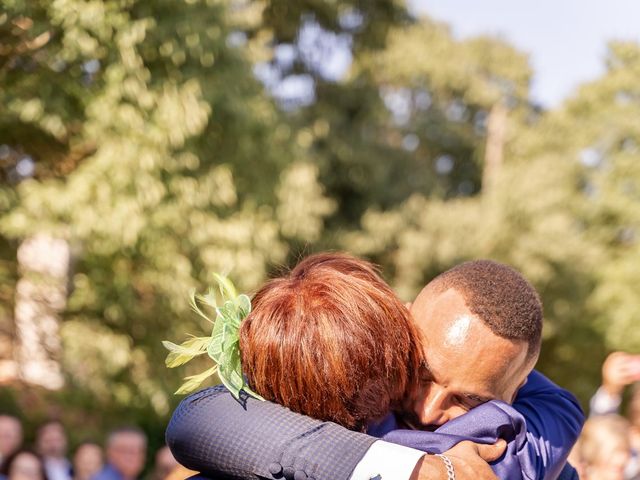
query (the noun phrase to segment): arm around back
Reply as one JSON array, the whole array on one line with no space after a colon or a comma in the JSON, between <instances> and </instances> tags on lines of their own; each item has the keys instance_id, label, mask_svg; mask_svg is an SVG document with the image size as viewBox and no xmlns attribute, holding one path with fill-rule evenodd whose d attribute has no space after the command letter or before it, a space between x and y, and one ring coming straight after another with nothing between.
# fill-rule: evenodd
<instances>
[{"instance_id":1,"label":"arm around back","mask_svg":"<svg viewBox=\"0 0 640 480\"><path fill-rule=\"evenodd\" d=\"M295 413L279 405L267 402L261 402L250 397L239 402L234 399L223 386L217 386L200 391L184 399L174 413L166 432L166 441L177 460L185 466L211 477L222 477L243 480L255 480L256 476L268 479L306 478L310 480L348 480L356 466L376 439L360 433L350 431L332 423L319 421Z\"/></svg>"}]
</instances>

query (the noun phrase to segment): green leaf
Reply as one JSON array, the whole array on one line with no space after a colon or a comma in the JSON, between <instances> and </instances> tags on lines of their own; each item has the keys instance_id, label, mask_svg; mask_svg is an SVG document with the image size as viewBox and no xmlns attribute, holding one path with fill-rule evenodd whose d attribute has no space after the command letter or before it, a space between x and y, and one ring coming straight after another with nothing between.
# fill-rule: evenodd
<instances>
[{"instance_id":1,"label":"green leaf","mask_svg":"<svg viewBox=\"0 0 640 480\"><path fill-rule=\"evenodd\" d=\"M229 355L225 364L220 366L218 374L222 382L237 400L238 400L240 391L244 388L244 379L242 376L241 366L239 349L233 349L230 355Z\"/></svg>"},{"instance_id":2,"label":"green leaf","mask_svg":"<svg viewBox=\"0 0 640 480\"><path fill-rule=\"evenodd\" d=\"M243 320L250 314L251 310L251 301L249 297L244 294L240 294L235 300L235 304L241 320Z\"/></svg>"},{"instance_id":3,"label":"green leaf","mask_svg":"<svg viewBox=\"0 0 640 480\"><path fill-rule=\"evenodd\" d=\"M195 294L193 291L190 295L189 300L189 304L194 312L196 313L207 321L211 323L213 323L213 321L201 310L197 304L197 299L201 297L200 296Z\"/></svg>"},{"instance_id":4,"label":"green leaf","mask_svg":"<svg viewBox=\"0 0 640 480\"><path fill-rule=\"evenodd\" d=\"M168 368L174 368L186 363L195 357L205 353L211 340L211 337L193 337L180 345L167 341L162 342L163 346L170 351L165 360L165 363Z\"/></svg>"},{"instance_id":5,"label":"green leaf","mask_svg":"<svg viewBox=\"0 0 640 480\"><path fill-rule=\"evenodd\" d=\"M210 342L207 349L207 352L210 358L219 364L222 360L223 347L224 335L224 323L219 317L214 324Z\"/></svg>"},{"instance_id":6,"label":"green leaf","mask_svg":"<svg viewBox=\"0 0 640 480\"><path fill-rule=\"evenodd\" d=\"M205 371L196 375L185 377L185 381L181 387L174 394L184 394L191 393L201 385L203 381L214 374L219 367L216 365Z\"/></svg>"},{"instance_id":7,"label":"green leaf","mask_svg":"<svg viewBox=\"0 0 640 480\"><path fill-rule=\"evenodd\" d=\"M239 327L240 322L239 317L236 306L234 302L229 300L216 310L219 317L221 317L225 324L232 326Z\"/></svg>"},{"instance_id":8,"label":"green leaf","mask_svg":"<svg viewBox=\"0 0 640 480\"><path fill-rule=\"evenodd\" d=\"M218 284L220 291L224 298L230 299L238 296L237 292L233 284L227 277L217 273L213 273L214 278Z\"/></svg>"},{"instance_id":9,"label":"green leaf","mask_svg":"<svg viewBox=\"0 0 640 480\"><path fill-rule=\"evenodd\" d=\"M210 307L214 309L218 308L217 307L217 300L216 295L213 289L211 287L206 294L200 296L201 301Z\"/></svg>"},{"instance_id":10,"label":"green leaf","mask_svg":"<svg viewBox=\"0 0 640 480\"><path fill-rule=\"evenodd\" d=\"M248 394L261 401L265 401L264 397L263 397L252 390L249 386L245 384L242 389L248 393Z\"/></svg>"},{"instance_id":11,"label":"green leaf","mask_svg":"<svg viewBox=\"0 0 640 480\"><path fill-rule=\"evenodd\" d=\"M166 359L166 365L171 368L184 364L196 356L206 352L216 365L202 374L187 377L185 382L176 393L180 394L192 391L200 385L204 380L217 371L221 381L237 399L243 389L249 394L260 400L265 400L250 389L245 383L242 373L241 358L239 344L239 330L241 323L251 311L251 300L246 294L238 295L232 281L221 275L214 273L214 277L218 284L224 303L219 307L215 293L210 289L205 295L191 294L190 303L193 310L200 316L213 324L211 337L194 337L179 345L169 342L162 343L170 352ZM203 304L216 310L216 316L213 322L197 303Z\"/></svg>"}]
</instances>

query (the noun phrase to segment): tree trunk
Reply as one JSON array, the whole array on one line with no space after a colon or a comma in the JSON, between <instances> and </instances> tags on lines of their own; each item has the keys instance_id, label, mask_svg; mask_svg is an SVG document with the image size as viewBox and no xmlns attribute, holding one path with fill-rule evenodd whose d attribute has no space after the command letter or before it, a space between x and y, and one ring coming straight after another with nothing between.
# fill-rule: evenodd
<instances>
[{"instance_id":1,"label":"tree trunk","mask_svg":"<svg viewBox=\"0 0 640 480\"><path fill-rule=\"evenodd\" d=\"M16 286L15 319L17 346L15 355L18 377L25 382L42 386L51 389L61 388L64 382L60 363L61 345L59 330L59 313L66 307L70 256L69 244L65 241L43 234L39 234L24 240L18 249L18 263L21 277Z\"/></svg>"},{"instance_id":2,"label":"tree trunk","mask_svg":"<svg viewBox=\"0 0 640 480\"><path fill-rule=\"evenodd\" d=\"M503 102L499 101L492 107L488 117L487 126L487 136L482 183L482 189L483 193L491 192L501 168L503 162L504 146L506 138L507 115L508 111Z\"/></svg>"}]
</instances>

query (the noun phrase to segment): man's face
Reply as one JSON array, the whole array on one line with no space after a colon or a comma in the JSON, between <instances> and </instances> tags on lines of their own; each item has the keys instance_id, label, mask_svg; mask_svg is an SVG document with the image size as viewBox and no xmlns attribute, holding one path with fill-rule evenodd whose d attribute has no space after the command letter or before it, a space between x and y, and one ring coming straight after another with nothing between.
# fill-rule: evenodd
<instances>
[{"instance_id":1,"label":"man's face","mask_svg":"<svg viewBox=\"0 0 640 480\"><path fill-rule=\"evenodd\" d=\"M58 423L49 423L41 428L36 441L38 450L41 455L45 457L62 457L66 454L67 446L67 438L63 426Z\"/></svg>"},{"instance_id":2,"label":"man's face","mask_svg":"<svg viewBox=\"0 0 640 480\"><path fill-rule=\"evenodd\" d=\"M89 443L79 446L75 453L73 461L73 465L76 478L83 479L87 479L91 478L103 468L103 456L102 449L97 445Z\"/></svg>"},{"instance_id":3,"label":"man's face","mask_svg":"<svg viewBox=\"0 0 640 480\"><path fill-rule=\"evenodd\" d=\"M0 457L6 457L18 449L22 442L22 428L20 423L16 418L2 415L4 416L0 416Z\"/></svg>"},{"instance_id":4,"label":"man's face","mask_svg":"<svg viewBox=\"0 0 640 480\"><path fill-rule=\"evenodd\" d=\"M144 466L146 454L146 441L140 434L133 432L122 432L115 435L111 440L107 448L107 458L109 463L127 479L135 479L141 473Z\"/></svg>"},{"instance_id":5,"label":"man's face","mask_svg":"<svg viewBox=\"0 0 640 480\"><path fill-rule=\"evenodd\" d=\"M156 457L156 464L155 468L158 479L164 479L179 465L177 461L173 456L168 446L164 446L157 452Z\"/></svg>"},{"instance_id":6,"label":"man's face","mask_svg":"<svg viewBox=\"0 0 640 480\"><path fill-rule=\"evenodd\" d=\"M43 472L41 464L38 458L34 454L27 452L23 452L17 455L10 468L8 477L14 480L43 480L42 472Z\"/></svg>"},{"instance_id":7,"label":"man's face","mask_svg":"<svg viewBox=\"0 0 640 480\"><path fill-rule=\"evenodd\" d=\"M536 358L527 358L528 343L505 339L496 335L476 316L469 310L461 294L452 289L438 293L433 292L426 286L411 307L411 313L423 336L425 352L426 367L417 396L412 401L413 417L410 421L418 428L433 429L479 405L493 399L497 399L511 403L520 387L535 364Z\"/></svg>"}]
</instances>

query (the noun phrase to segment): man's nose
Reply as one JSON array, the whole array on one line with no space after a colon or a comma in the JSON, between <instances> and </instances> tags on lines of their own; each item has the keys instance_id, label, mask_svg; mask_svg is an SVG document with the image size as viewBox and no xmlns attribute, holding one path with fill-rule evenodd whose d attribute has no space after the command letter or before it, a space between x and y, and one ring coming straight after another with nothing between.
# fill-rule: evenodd
<instances>
[{"instance_id":1,"label":"man's nose","mask_svg":"<svg viewBox=\"0 0 640 480\"><path fill-rule=\"evenodd\" d=\"M440 426L448 421L447 414L447 390L435 384L432 384L424 397L416 402L416 413L420 421L423 426Z\"/></svg>"}]
</instances>

